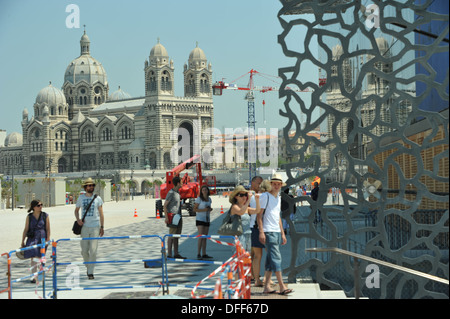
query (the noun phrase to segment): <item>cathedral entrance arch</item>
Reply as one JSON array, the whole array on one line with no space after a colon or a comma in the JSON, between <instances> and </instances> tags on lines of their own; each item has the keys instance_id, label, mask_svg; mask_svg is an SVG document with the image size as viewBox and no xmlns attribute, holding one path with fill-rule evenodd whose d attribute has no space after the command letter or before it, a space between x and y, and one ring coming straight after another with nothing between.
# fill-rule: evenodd
<instances>
[{"instance_id":1,"label":"cathedral entrance arch","mask_svg":"<svg viewBox=\"0 0 450 319\"><path fill-rule=\"evenodd\" d=\"M192 123L188 122L189 121L185 121L180 124L179 128L183 130L181 132L179 131L178 139L178 143L183 143L180 146L178 153L179 158L179 162L182 162L192 157L193 157L194 147L194 140L193 127ZM187 132L188 136L185 136Z\"/></svg>"}]
</instances>

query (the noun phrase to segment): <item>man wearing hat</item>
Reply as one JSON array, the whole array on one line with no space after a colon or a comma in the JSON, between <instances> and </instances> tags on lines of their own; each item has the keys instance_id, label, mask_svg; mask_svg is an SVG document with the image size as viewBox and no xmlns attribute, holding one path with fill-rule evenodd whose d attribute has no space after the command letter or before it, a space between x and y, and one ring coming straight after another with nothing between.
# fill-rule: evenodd
<instances>
[{"instance_id":1,"label":"man wearing hat","mask_svg":"<svg viewBox=\"0 0 450 319\"><path fill-rule=\"evenodd\" d=\"M286 295L292 292L293 290L287 288L283 281L282 277L281 258L280 245L286 244L287 240L283 228L281 217L281 200L280 191L282 186L286 186L286 183L284 183L280 174L275 173L270 180L271 186L271 191L264 193L266 196L261 196L260 201L261 212L257 215L257 220L259 232L259 239L266 247L267 252L265 265L264 288L264 293L277 293L281 295ZM270 286L271 278L273 271L275 273L279 286L280 291L273 290Z\"/></svg>"},{"instance_id":2,"label":"man wearing hat","mask_svg":"<svg viewBox=\"0 0 450 319\"><path fill-rule=\"evenodd\" d=\"M103 202L101 198L93 193L96 185L92 178L89 178L83 182L82 186L85 190L85 194L80 195L77 201L75 211L75 216L78 223L82 227L81 234L82 238L102 237L104 234L104 225ZM96 257L98 244L98 240L81 240L81 252L85 262L96 262ZM94 272L95 264L86 264L88 279L94 279ZM81 219L85 216L84 221Z\"/></svg>"}]
</instances>

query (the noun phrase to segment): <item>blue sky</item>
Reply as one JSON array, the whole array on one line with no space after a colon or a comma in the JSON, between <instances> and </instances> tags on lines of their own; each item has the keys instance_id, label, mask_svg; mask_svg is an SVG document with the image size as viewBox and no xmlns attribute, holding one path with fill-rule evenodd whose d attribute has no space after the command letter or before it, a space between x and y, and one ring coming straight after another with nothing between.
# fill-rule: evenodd
<instances>
[{"instance_id":1,"label":"blue sky","mask_svg":"<svg viewBox=\"0 0 450 319\"><path fill-rule=\"evenodd\" d=\"M0 129L7 130L8 134L14 131L23 132L20 125L23 109L27 108L31 117L36 96L51 80L53 87L62 88L66 68L80 53L79 43L84 25L91 42L91 55L102 63L107 73L111 93L117 90L119 86L133 97L144 96L144 63L159 36L175 66L175 96L183 96L183 66L187 62L189 54L198 41L213 69L213 80L233 81L253 69L262 73L276 76L280 67L288 66L292 61L285 57L276 39L282 30L277 15L282 3L276 0L215 1L209 0L171 0L167 1L141 0L69 0L0 0L0 39L1 43L0 58L0 102L1 106ZM247 103L242 92L229 90L214 98L215 112L215 127L221 130L226 127L247 127ZM278 114L283 107L284 99L279 99L277 92L257 93L255 102L257 127L285 127L286 120ZM70 4L76 4L80 10L80 28L66 28L67 15L66 6ZM281 79L276 83L256 76L255 85L280 85ZM235 83L241 86L247 86L249 77L245 76ZM262 100L266 103L265 110L266 126L263 120ZM317 78L317 72L311 72L312 79Z\"/></svg>"}]
</instances>

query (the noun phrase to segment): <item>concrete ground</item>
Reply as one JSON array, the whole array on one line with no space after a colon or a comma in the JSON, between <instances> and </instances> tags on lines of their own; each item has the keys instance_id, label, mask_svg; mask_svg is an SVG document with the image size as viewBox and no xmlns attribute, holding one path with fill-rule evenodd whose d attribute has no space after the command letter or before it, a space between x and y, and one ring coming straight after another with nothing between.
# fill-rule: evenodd
<instances>
[{"instance_id":1,"label":"concrete ground","mask_svg":"<svg viewBox=\"0 0 450 319\"><path fill-rule=\"evenodd\" d=\"M119 263L103 263L95 265L95 280L87 280L85 265L62 265L57 268L58 289L77 286L81 289L57 291L57 299L96 299L107 298L111 299L140 298L161 298L161 288L143 288L143 286L157 285L161 280L161 268L144 268L143 259L156 259L161 257L161 240L157 238L141 238L139 239L116 239L99 241L97 261L125 260L133 262ZM157 235L162 237L169 232L163 218L157 219L155 211L155 200L137 196L134 200L115 202L104 203L105 224L105 237L148 235ZM189 298L192 289L184 286L194 286L218 268L218 264L208 264L197 261L197 239L189 238L180 238L180 254L195 262L168 262L168 276L170 285L169 296L175 298ZM57 253L59 263L82 262L80 241L70 241L60 240L78 237L71 230L74 219L75 204L63 206L43 208L48 213L51 227L51 238L58 240ZM19 248L27 213L25 209L0 211L0 254ZM252 287L252 299L300 299L343 298L342 294L324 296L316 284L288 284L295 291L288 296L266 295L262 293L262 288ZM13 284L12 299L34 299L43 297L42 281L40 285L31 284L28 279ZM212 206L210 235L216 234L222 219L221 210L226 211L230 205L227 197L212 196ZM223 262L232 256L234 248L229 246L218 244L208 240L207 253L213 257L213 261ZM30 274L29 261L20 260L13 256L12 261L12 278L16 279ZM183 235L197 235L194 217L183 211ZM0 260L0 291L7 287L5 272L7 259L3 256ZM283 268L287 268L290 261L290 241L288 236L288 243L282 247ZM218 275L203 282L198 290L198 296L208 292L200 287L213 288ZM46 297L50 296L52 287L51 272L46 277ZM8 298L7 293L1 293L0 299ZM262 263L261 277L263 275L265 254ZM51 254L48 250L46 257L50 261ZM132 286L132 289L121 289L125 286ZM106 286L112 289L102 289Z\"/></svg>"}]
</instances>

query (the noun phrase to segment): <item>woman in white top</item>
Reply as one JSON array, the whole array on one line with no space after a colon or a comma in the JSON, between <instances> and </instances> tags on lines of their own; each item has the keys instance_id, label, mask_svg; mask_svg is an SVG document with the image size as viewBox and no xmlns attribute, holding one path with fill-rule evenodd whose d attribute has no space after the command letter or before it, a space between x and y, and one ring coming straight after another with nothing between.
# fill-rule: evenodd
<instances>
[{"instance_id":1,"label":"woman in white top","mask_svg":"<svg viewBox=\"0 0 450 319\"><path fill-rule=\"evenodd\" d=\"M199 197L195 201L193 211L196 212L196 224L198 231L198 235L208 235L210 223L210 213L212 210L211 206L212 202L210 195L210 191L207 185L203 185L201 189ZM197 259L209 259L214 257L206 255L206 246L207 238L198 238L198 252ZM202 256L201 251L204 251Z\"/></svg>"}]
</instances>

